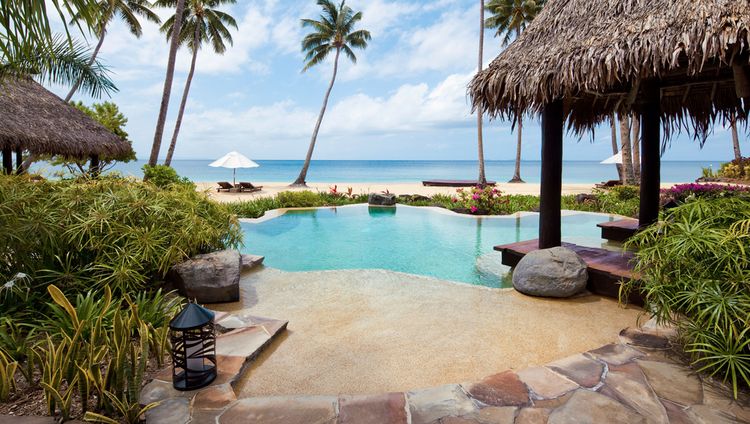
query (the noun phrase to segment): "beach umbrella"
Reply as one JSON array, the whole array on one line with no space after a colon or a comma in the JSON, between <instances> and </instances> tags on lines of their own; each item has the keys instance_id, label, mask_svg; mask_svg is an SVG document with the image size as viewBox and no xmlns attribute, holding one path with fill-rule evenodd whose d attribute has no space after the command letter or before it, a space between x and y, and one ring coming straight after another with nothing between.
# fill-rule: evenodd
<instances>
[{"instance_id":1,"label":"beach umbrella","mask_svg":"<svg viewBox=\"0 0 750 424\"><path fill-rule=\"evenodd\" d=\"M622 164L622 153L621 151L616 154L600 162L602 164Z\"/></svg>"},{"instance_id":2,"label":"beach umbrella","mask_svg":"<svg viewBox=\"0 0 750 424\"><path fill-rule=\"evenodd\" d=\"M212 167L216 167L233 168L233 185L235 185L236 173L236 168L250 168L259 167L260 165L236 151L232 151L208 165Z\"/></svg>"}]
</instances>

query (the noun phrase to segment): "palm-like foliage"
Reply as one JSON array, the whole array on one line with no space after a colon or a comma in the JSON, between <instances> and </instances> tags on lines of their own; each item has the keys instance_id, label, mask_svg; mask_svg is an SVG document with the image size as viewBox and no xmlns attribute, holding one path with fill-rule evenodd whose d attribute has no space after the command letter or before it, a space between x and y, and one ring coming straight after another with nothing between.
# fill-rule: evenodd
<instances>
[{"instance_id":1,"label":"palm-like foliage","mask_svg":"<svg viewBox=\"0 0 750 424\"><path fill-rule=\"evenodd\" d=\"M107 27L114 17L119 16L126 24L133 35L140 37L142 33L142 27L138 19L139 16L157 24L160 23L160 18L150 9L151 3L146 0L99 0L95 2L93 9L94 15L97 19L92 29L98 35L99 39L90 59L92 64L96 59L103 43L106 33ZM69 101L79 88L80 82L76 82L67 95L64 101ZM73 18L74 22L85 17L79 12Z\"/></svg>"},{"instance_id":2,"label":"palm-like foliage","mask_svg":"<svg viewBox=\"0 0 750 424\"><path fill-rule=\"evenodd\" d=\"M508 45L513 37L517 37L537 15L541 10L546 0L490 0L487 4L486 8L491 14L485 21L486 27L496 29L496 36L503 37L503 45Z\"/></svg>"},{"instance_id":3,"label":"palm-like foliage","mask_svg":"<svg viewBox=\"0 0 750 424\"><path fill-rule=\"evenodd\" d=\"M186 82L172 138L164 165L170 166L173 156L183 117L188 95L195 69L198 51L203 44L209 43L217 54L223 54L226 50L226 43L232 46L233 40L228 27L238 28L235 19L228 14L216 9L221 6L236 3L236 0L189 0L182 14L182 22L179 37L180 45L186 45L192 52L191 66ZM176 15L172 15L160 28L170 39L174 30ZM165 7L176 7L176 0L158 0L157 5Z\"/></svg>"},{"instance_id":4,"label":"palm-like foliage","mask_svg":"<svg viewBox=\"0 0 750 424\"><path fill-rule=\"evenodd\" d=\"M354 12L343 0L338 6L329 0L318 0L317 4L322 8L322 12L318 20L310 19L301 19L302 27L312 29L311 33L307 34L302 41L302 51L306 54L303 72L325 60L331 53L335 53L333 74L327 90L324 99L311 139L305 161L298 177L292 185L299 186L305 186L307 173L320 127L335 80L338 68L338 61L342 51L355 64L357 59L352 49L365 49L371 37L370 32L366 30L355 30L355 26L362 18L362 12Z\"/></svg>"},{"instance_id":5,"label":"palm-like foliage","mask_svg":"<svg viewBox=\"0 0 750 424\"><path fill-rule=\"evenodd\" d=\"M64 25L64 34L55 34L50 25L50 13L59 17L65 22L77 13L80 18L75 24L81 31L93 29L97 23L94 0L52 0L48 3L35 0L5 0L0 3L0 78L11 76L36 76L40 81L58 84L72 84L80 80L80 86L93 96L99 96L116 90L108 76L104 67L92 60L87 48L75 40L68 25Z\"/></svg>"},{"instance_id":6,"label":"palm-like foliage","mask_svg":"<svg viewBox=\"0 0 750 424\"><path fill-rule=\"evenodd\" d=\"M485 21L486 27L496 29L496 36L503 38L503 46L507 46L513 37L518 37L541 10L546 0L490 0L486 7L491 14ZM517 133L517 143L514 174L512 178L509 182L523 182L520 175L521 150L522 146L522 118L519 114L516 119Z\"/></svg>"}]
</instances>

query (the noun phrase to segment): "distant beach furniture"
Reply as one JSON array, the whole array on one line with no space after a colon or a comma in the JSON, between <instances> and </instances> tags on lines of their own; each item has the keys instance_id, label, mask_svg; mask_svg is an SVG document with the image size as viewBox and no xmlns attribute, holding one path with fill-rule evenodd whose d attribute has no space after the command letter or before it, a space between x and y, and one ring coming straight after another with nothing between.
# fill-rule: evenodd
<instances>
[{"instance_id":1,"label":"distant beach furniture","mask_svg":"<svg viewBox=\"0 0 750 424\"><path fill-rule=\"evenodd\" d=\"M263 186L254 186L252 183L248 182L240 182L239 185L239 190L242 192L256 192L261 190Z\"/></svg>"},{"instance_id":2,"label":"distant beach furniture","mask_svg":"<svg viewBox=\"0 0 750 424\"><path fill-rule=\"evenodd\" d=\"M223 182L221 182L216 183L220 186L217 188L217 192L224 190L228 191L228 192L233 190L236 187L228 182L221 181Z\"/></svg>"},{"instance_id":3,"label":"distant beach furniture","mask_svg":"<svg viewBox=\"0 0 750 424\"><path fill-rule=\"evenodd\" d=\"M478 184L476 180L426 180L422 182L423 186L446 187L473 187ZM488 186L495 186L497 182L493 181L487 181L486 184Z\"/></svg>"},{"instance_id":4,"label":"distant beach furniture","mask_svg":"<svg viewBox=\"0 0 750 424\"><path fill-rule=\"evenodd\" d=\"M208 165L212 167L221 167L233 169L233 178L232 187L230 187L226 190L231 190L232 188L236 188L236 168L252 168L259 167L260 165L238 152L232 151Z\"/></svg>"}]
</instances>

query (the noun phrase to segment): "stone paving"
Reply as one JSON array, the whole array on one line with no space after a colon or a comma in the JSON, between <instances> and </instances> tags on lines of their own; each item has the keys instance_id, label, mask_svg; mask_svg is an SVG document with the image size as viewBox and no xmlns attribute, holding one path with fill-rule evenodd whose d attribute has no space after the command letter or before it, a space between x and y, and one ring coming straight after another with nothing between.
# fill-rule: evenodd
<instances>
[{"instance_id":1,"label":"stone paving","mask_svg":"<svg viewBox=\"0 0 750 424\"><path fill-rule=\"evenodd\" d=\"M145 403L162 396L168 400L147 417L149 423L286 424L474 424L507 423L511 424L624 423L750 423L750 407L746 396L738 402L731 401L727 390L703 380L672 356L667 334L655 328L623 329L617 342L538 367L516 371L506 371L472 383L452 384L407 392L352 396L286 396L237 399L231 384L219 382L200 392L174 397L146 393Z\"/></svg>"}]
</instances>

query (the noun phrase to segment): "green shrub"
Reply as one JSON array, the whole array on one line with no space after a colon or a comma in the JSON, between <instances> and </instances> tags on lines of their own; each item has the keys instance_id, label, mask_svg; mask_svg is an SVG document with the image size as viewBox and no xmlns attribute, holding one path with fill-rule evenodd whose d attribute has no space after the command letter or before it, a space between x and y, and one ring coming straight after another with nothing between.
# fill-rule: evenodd
<instances>
[{"instance_id":1,"label":"green shrub","mask_svg":"<svg viewBox=\"0 0 750 424\"><path fill-rule=\"evenodd\" d=\"M718 172L718 176L728 179L741 180L750 180L750 158L741 158L722 164Z\"/></svg>"},{"instance_id":2,"label":"green shrub","mask_svg":"<svg viewBox=\"0 0 750 424\"><path fill-rule=\"evenodd\" d=\"M5 291L0 297L0 306L7 315L28 309L27 300L19 303L24 296L34 297L40 287L53 283L72 295L107 286L117 293L136 292L159 280L175 264L193 255L235 246L242 240L238 222L226 207L210 200L206 196L185 185L174 185L165 191L151 184L110 178L85 182L67 181L34 182L16 177L0 177L0 258L0 281L10 281L18 272L27 275L30 281L26 291Z\"/></svg>"},{"instance_id":3,"label":"green shrub","mask_svg":"<svg viewBox=\"0 0 750 424\"><path fill-rule=\"evenodd\" d=\"M180 177L174 169L169 166L163 165L157 165L153 166L145 165L142 167L144 174L144 181L147 181L156 186L161 188L165 188L174 185L185 185L195 189L195 185L186 177Z\"/></svg>"},{"instance_id":4,"label":"green shrub","mask_svg":"<svg viewBox=\"0 0 750 424\"><path fill-rule=\"evenodd\" d=\"M630 290L642 290L653 315L660 322L674 323L678 328L681 342L697 368L731 383L736 398L740 386L750 387L750 236L750 199L741 197L697 198L672 209L665 213L661 222L640 232L628 242L628 247L636 250L636 271L641 274L642 283L631 281L623 287L623 296Z\"/></svg>"}]
</instances>

